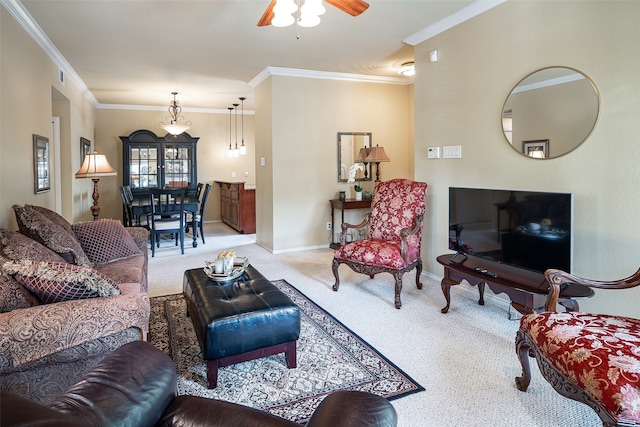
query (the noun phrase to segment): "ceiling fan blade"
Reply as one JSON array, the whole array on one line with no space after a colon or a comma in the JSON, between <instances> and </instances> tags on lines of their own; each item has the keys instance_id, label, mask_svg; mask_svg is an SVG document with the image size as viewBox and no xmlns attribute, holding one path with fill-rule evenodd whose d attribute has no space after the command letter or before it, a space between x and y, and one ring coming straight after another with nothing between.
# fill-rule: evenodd
<instances>
[{"instance_id":1,"label":"ceiling fan blade","mask_svg":"<svg viewBox=\"0 0 640 427\"><path fill-rule=\"evenodd\" d=\"M325 0L326 2L335 7L352 16L357 16L364 12L369 6L369 4L362 0ZM271 2L258 22L256 26L267 26L271 24L271 22L275 16L273 10L277 0L271 0Z\"/></svg>"},{"instance_id":2,"label":"ceiling fan blade","mask_svg":"<svg viewBox=\"0 0 640 427\"><path fill-rule=\"evenodd\" d=\"M360 0L324 0L329 4L339 9L352 16L357 16L364 12L370 5L364 1Z\"/></svg>"},{"instance_id":3,"label":"ceiling fan blade","mask_svg":"<svg viewBox=\"0 0 640 427\"><path fill-rule=\"evenodd\" d=\"M260 19L257 24L257 26L267 26L271 24L271 22L275 15L273 11L274 7L276 3L276 0L272 0L268 7L265 11L263 15Z\"/></svg>"}]
</instances>

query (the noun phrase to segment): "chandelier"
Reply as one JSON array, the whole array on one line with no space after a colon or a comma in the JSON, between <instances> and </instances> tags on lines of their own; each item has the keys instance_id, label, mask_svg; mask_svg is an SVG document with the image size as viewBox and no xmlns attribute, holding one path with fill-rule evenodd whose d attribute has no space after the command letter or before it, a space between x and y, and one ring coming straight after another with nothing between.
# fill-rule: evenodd
<instances>
[{"instance_id":1,"label":"chandelier","mask_svg":"<svg viewBox=\"0 0 640 427\"><path fill-rule=\"evenodd\" d=\"M182 109L176 99L177 92L171 92L174 98L170 105L168 109L170 116L167 116L165 120L169 120L168 125L161 121L159 124L165 131L172 135L176 136L184 132L189 129L192 123L189 121L183 122L183 124L179 124L179 119L184 121L184 117L181 115Z\"/></svg>"}]
</instances>

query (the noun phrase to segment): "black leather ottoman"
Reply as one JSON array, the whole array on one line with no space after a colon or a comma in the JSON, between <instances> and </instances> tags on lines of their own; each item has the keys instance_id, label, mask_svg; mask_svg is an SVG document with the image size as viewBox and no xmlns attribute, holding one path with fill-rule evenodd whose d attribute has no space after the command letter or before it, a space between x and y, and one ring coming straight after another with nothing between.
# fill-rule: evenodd
<instances>
[{"instance_id":1,"label":"black leather ottoman","mask_svg":"<svg viewBox=\"0 0 640 427\"><path fill-rule=\"evenodd\" d=\"M249 264L244 274L237 279L224 282L210 280L201 268L184 271L183 293L207 367L208 388L217 387L218 368L284 352L288 368L296 368L296 343L300 333L300 316L298 307L283 293Z\"/></svg>"}]
</instances>

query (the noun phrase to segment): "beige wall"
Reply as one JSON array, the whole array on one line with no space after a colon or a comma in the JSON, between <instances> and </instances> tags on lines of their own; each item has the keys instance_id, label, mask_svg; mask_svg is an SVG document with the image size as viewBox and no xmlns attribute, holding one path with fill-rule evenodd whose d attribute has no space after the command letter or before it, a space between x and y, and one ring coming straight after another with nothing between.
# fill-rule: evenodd
<instances>
[{"instance_id":1,"label":"beige wall","mask_svg":"<svg viewBox=\"0 0 640 427\"><path fill-rule=\"evenodd\" d=\"M272 96L271 76L261 84L255 89L256 101L256 116L255 120L256 132L256 160L257 166L256 175L257 179L256 196L256 242L266 248L274 248L274 219L273 208L274 178L273 155ZM264 167L260 164L264 158Z\"/></svg>"},{"instance_id":2,"label":"beige wall","mask_svg":"<svg viewBox=\"0 0 640 427\"><path fill-rule=\"evenodd\" d=\"M640 197L636 196L640 178L638 137L640 133L638 83L640 60L636 46L640 36L640 3L631 1L571 2L510 1L416 46L415 57L417 70L415 86L416 136L416 178L429 183L429 211L422 253L426 271L441 275L443 270L435 261L437 255L448 252L448 186L460 186L572 192L575 198L574 247L574 273L601 280L627 277L640 266L640 252L637 248L640 237L637 215L640 210ZM593 133L578 149L563 157L542 161L525 158L509 147L501 132L500 112L507 94L519 80L536 69L556 65L569 66L582 71L593 80L601 95L601 113ZM596 297L580 302L582 309L629 315L640 317L640 289L622 291L597 291ZM427 146L462 145L463 159L426 160ZM438 63L428 63L428 53L435 48L440 52Z\"/></svg>"},{"instance_id":3,"label":"beige wall","mask_svg":"<svg viewBox=\"0 0 640 427\"><path fill-rule=\"evenodd\" d=\"M247 155L236 158L228 158L230 117L228 113L196 113L183 110L183 116L193 124L187 132L194 137L199 137L197 144L197 162L198 181L212 185L205 211L205 221L220 220L219 187L213 181L240 181L254 186L256 182L255 167L254 116L252 112L245 110L244 123L244 138L247 149ZM118 177L107 177L100 180L100 194L101 218L122 218L122 202L117 188L123 184L122 169L122 143L119 137L128 135L135 130L148 129L160 136L165 134L164 130L159 126L159 122L165 120L167 111L124 110L98 109L96 115L96 145L99 151L107 155L111 165L118 171ZM236 133L235 116L232 112L231 123L231 133L232 147L236 146ZM238 117L238 146L240 146L242 133L241 116L239 112ZM236 100L229 99L230 106ZM232 177L234 171L237 177ZM248 177L243 176L248 171Z\"/></svg>"},{"instance_id":4,"label":"beige wall","mask_svg":"<svg viewBox=\"0 0 640 427\"><path fill-rule=\"evenodd\" d=\"M55 209L55 191L34 194L32 135L37 134L49 138L52 157L56 151L53 141L52 116L56 115L61 117L61 131L60 152L61 175L59 188L62 204L56 209L71 221L84 218L76 201L84 191L85 180L74 180L73 173L80 167L80 136L93 140L94 109L89 101L68 77L64 85L58 82L58 67L26 33L4 8L0 7L0 177L0 228L17 229L11 206L15 204L35 204Z\"/></svg>"},{"instance_id":5,"label":"beige wall","mask_svg":"<svg viewBox=\"0 0 640 427\"><path fill-rule=\"evenodd\" d=\"M381 179L410 176L413 155L410 127L410 98L411 86L294 77L272 76L260 84L256 91L258 106L257 115L268 114L272 120L257 119L257 153L267 153L266 160L271 169L264 170L269 187L270 194L260 194L263 181L258 182L258 192L261 203L257 206L261 214L272 208L271 229L265 223L257 234L258 242L269 249L278 252L310 247L327 247L331 234L326 229L326 222L330 220L329 200L336 197L339 190L346 190L349 197L353 197L352 184L337 183L337 132L372 132L372 144L382 145L392 162L381 164ZM365 190L372 190L373 182L366 182L363 186Z\"/></svg>"},{"instance_id":6,"label":"beige wall","mask_svg":"<svg viewBox=\"0 0 640 427\"><path fill-rule=\"evenodd\" d=\"M424 270L442 275L435 256L447 252L448 186L462 186L572 192L575 196L575 234L574 273L594 278L611 279L628 275L638 267L638 229L636 215L640 210L640 198L635 196L640 177L638 144L640 100L637 93L640 59L635 44L639 38L640 3L631 1L585 2L552 2L510 1L415 47L417 73L415 87L271 76L256 88L257 114L253 134L251 118L245 119L245 136L250 154L238 163L226 158L228 120L226 114L184 113L193 123L191 134L199 137L199 181L231 180L231 172L250 171L249 183L257 173L258 242L275 251L326 245L330 237L323 227L330 217L328 202L340 190L352 190L336 180L336 133L340 131L372 131L373 142L384 146L392 161L382 165L382 179L411 176L429 183L423 250ZM89 138L121 171L121 146L118 137L140 128L158 131L157 123L164 118L165 112L96 110L71 81L59 84L57 67L0 6L0 226L15 229L11 204L28 203L54 207L54 193L33 194L32 133L52 138L51 115L61 115L62 212L70 221L89 220L91 181L72 178L80 164L79 137ZM595 129L587 141L570 155L547 161L527 159L508 147L501 132L500 114L505 97L519 80L537 68L554 65L570 66L587 74L600 90L602 111ZM640 289L614 292L599 291L595 298L581 302L583 309L639 316ZM120 217L119 177L101 179L101 217ZM463 159L426 160L427 146L462 145ZM206 219L218 218L217 191L214 186ZM426 59L433 48L440 52L440 61L432 64ZM265 156L266 167L255 166ZM254 134L257 147L252 152Z\"/></svg>"}]
</instances>

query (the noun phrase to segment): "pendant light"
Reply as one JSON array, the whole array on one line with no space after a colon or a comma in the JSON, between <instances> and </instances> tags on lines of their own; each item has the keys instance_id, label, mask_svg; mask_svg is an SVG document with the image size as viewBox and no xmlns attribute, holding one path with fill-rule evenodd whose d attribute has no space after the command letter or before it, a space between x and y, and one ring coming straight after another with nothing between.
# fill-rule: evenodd
<instances>
[{"instance_id":1,"label":"pendant light","mask_svg":"<svg viewBox=\"0 0 640 427\"><path fill-rule=\"evenodd\" d=\"M240 150L240 155L246 155L247 150L246 146L244 142L244 99L245 101L246 97L240 97L239 99L241 100L242 108L241 120L242 120L241 124L242 136Z\"/></svg>"},{"instance_id":2,"label":"pendant light","mask_svg":"<svg viewBox=\"0 0 640 427\"><path fill-rule=\"evenodd\" d=\"M235 147L233 151L233 157L239 157L239 150L237 142L238 137L237 126L237 107L240 105L236 103L233 104L233 105L235 109L235 132L236 138L235 143Z\"/></svg>"},{"instance_id":3,"label":"pendant light","mask_svg":"<svg viewBox=\"0 0 640 427\"><path fill-rule=\"evenodd\" d=\"M165 119L170 121L169 123L159 122L160 126L167 132L172 135L176 136L184 132L190 128L192 122L188 121L181 124L179 122L180 120L184 120L184 118L181 114L182 110L176 98L177 92L172 92L173 97L173 101L171 101L168 111L171 114Z\"/></svg>"},{"instance_id":4,"label":"pendant light","mask_svg":"<svg viewBox=\"0 0 640 427\"><path fill-rule=\"evenodd\" d=\"M229 158L233 157L233 150L231 145L232 135L232 119L231 112L233 109L233 107L228 107L229 112L230 116L230 125L229 130L230 128L229 135L229 148L227 152Z\"/></svg>"}]
</instances>

